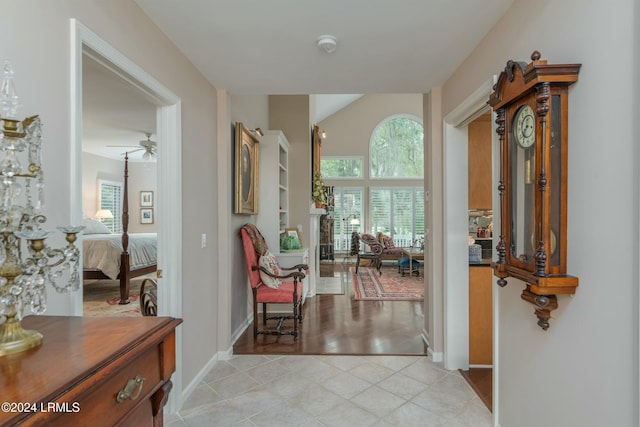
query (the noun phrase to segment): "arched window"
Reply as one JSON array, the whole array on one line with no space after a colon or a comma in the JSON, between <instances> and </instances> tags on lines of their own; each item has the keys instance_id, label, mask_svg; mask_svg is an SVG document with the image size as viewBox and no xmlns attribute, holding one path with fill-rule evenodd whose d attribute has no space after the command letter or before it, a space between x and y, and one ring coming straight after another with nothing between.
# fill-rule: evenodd
<instances>
[{"instance_id":1,"label":"arched window","mask_svg":"<svg viewBox=\"0 0 640 427\"><path fill-rule=\"evenodd\" d=\"M423 127L419 119L406 115L388 117L374 129L370 142L370 178L388 178L421 179L424 175Z\"/></svg>"}]
</instances>

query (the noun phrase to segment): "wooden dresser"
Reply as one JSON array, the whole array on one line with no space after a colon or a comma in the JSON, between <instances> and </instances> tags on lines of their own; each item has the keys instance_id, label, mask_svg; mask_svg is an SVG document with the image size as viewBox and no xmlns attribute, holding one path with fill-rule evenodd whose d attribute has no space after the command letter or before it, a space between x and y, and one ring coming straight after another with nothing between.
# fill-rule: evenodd
<instances>
[{"instance_id":1,"label":"wooden dresser","mask_svg":"<svg viewBox=\"0 0 640 427\"><path fill-rule=\"evenodd\" d=\"M45 336L41 347L18 354L0 357L0 425L47 426L161 426L163 422L163 409L172 386L170 378L175 369L175 328L183 321L167 317L122 318L105 317L28 316L22 322L24 329L36 329Z\"/></svg>"}]
</instances>

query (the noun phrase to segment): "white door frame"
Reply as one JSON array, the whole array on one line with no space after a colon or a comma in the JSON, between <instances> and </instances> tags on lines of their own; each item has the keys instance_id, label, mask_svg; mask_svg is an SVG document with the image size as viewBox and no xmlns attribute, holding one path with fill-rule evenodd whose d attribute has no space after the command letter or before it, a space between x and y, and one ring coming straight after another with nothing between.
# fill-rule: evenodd
<instances>
[{"instance_id":1,"label":"white door frame","mask_svg":"<svg viewBox=\"0 0 640 427\"><path fill-rule=\"evenodd\" d=\"M182 317L182 228L178 225L182 224L181 180L181 100L168 89L78 21L72 18L70 22L71 44L71 98L71 169L70 178L72 223L81 223L82 217L82 55L90 55L110 70L136 87L157 105L157 140L159 152L157 167L157 190L162 203L158 204L156 221L158 225L158 268L162 270L163 277L159 279L158 296L158 313L163 316ZM172 378L174 388L179 393L170 393L167 409L170 412L174 412L181 406L182 386L182 327L178 327L176 335L176 363L178 367ZM74 314L78 315L82 314L82 292L75 293Z\"/></svg>"},{"instance_id":2,"label":"white door frame","mask_svg":"<svg viewBox=\"0 0 640 427\"><path fill-rule=\"evenodd\" d=\"M487 102L496 80L494 75L443 119L443 130L444 222L443 226L444 280L444 363L446 370L469 369L469 354L468 243L468 136L467 125L489 109ZM497 402L498 364L498 292L493 292L493 409L494 417L498 414ZM495 123L492 123L492 183L497 181L499 161L499 143L495 130ZM492 195L494 216L494 229L499 230L499 199L497 191L497 185L493 185ZM497 232L493 244L497 246Z\"/></svg>"}]
</instances>

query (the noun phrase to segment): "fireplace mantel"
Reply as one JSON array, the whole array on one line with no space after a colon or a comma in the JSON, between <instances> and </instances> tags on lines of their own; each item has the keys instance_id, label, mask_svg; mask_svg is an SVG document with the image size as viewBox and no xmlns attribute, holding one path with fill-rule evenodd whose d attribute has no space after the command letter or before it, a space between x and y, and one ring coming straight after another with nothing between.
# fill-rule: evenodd
<instances>
[{"instance_id":1,"label":"fireplace mantel","mask_svg":"<svg viewBox=\"0 0 640 427\"><path fill-rule=\"evenodd\" d=\"M309 252L310 267L311 273L309 279L309 292L308 296L314 296L316 293L316 282L320 273L319 264L320 266L319 253L319 229L320 217L326 213L326 210L322 208L316 208L314 203L310 205L310 222L309 235L310 233Z\"/></svg>"}]
</instances>

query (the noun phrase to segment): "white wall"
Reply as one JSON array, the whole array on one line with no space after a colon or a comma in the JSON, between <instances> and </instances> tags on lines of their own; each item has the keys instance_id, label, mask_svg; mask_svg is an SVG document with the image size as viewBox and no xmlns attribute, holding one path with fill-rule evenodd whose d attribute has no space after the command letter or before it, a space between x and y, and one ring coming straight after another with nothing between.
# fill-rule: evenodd
<instances>
[{"instance_id":1,"label":"white wall","mask_svg":"<svg viewBox=\"0 0 640 427\"><path fill-rule=\"evenodd\" d=\"M426 287L424 333L428 346L428 352L432 361L442 361L444 349L444 326L443 309L444 303L443 286L444 264L443 250L444 246L443 235L443 223L444 189L442 181L443 171L443 154L442 145L443 133L441 103L442 91L440 87L436 87L423 97L425 137L425 178L424 182L425 192L425 250L429 255L425 260L425 277Z\"/></svg>"},{"instance_id":2,"label":"white wall","mask_svg":"<svg viewBox=\"0 0 640 427\"><path fill-rule=\"evenodd\" d=\"M524 283L510 278L507 288L497 289L499 302L499 384L498 421L502 427L634 426L638 424L638 195L638 155L636 125L638 114L637 86L632 83L637 80L638 46L634 44L634 17L638 18L637 3L632 0L618 0L610 2L585 2L578 0L530 1L518 0L442 88L443 116L448 113L493 75L503 70L508 59L529 60L530 53L537 48L550 63L583 63L579 80L570 90L569 113L568 273L579 277L580 285L575 296L559 296L559 309L553 312L550 329L545 332L537 326L532 306L519 299Z\"/></svg>"},{"instance_id":3,"label":"white wall","mask_svg":"<svg viewBox=\"0 0 640 427\"><path fill-rule=\"evenodd\" d=\"M82 206L71 206L70 187L70 131L71 127L70 104L70 18L75 18L158 80L182 100L183 222L183 275L182 279L184 312L183 335L184 356L182 366L183 384L188 384L217 351L216 337L217 311L218 282L215 278L218 270L216 244L200 249L200 235L207 232L210 242L216 242L218 178L214 166L216 162L216 91L131 0L61 0L53 2L46 0L4 0L3 7L20 13L4 13L0 15L0 38L7 41L0 54L1 59L10 59L14 65L16 89L23 105L20 116L40 114L43 122L43 166L45 170L47 229L70 223L75 208L78 216ZM48 292L49 302L48 314L72 313L73 296Z\"/></svg>"}]
</instances>

